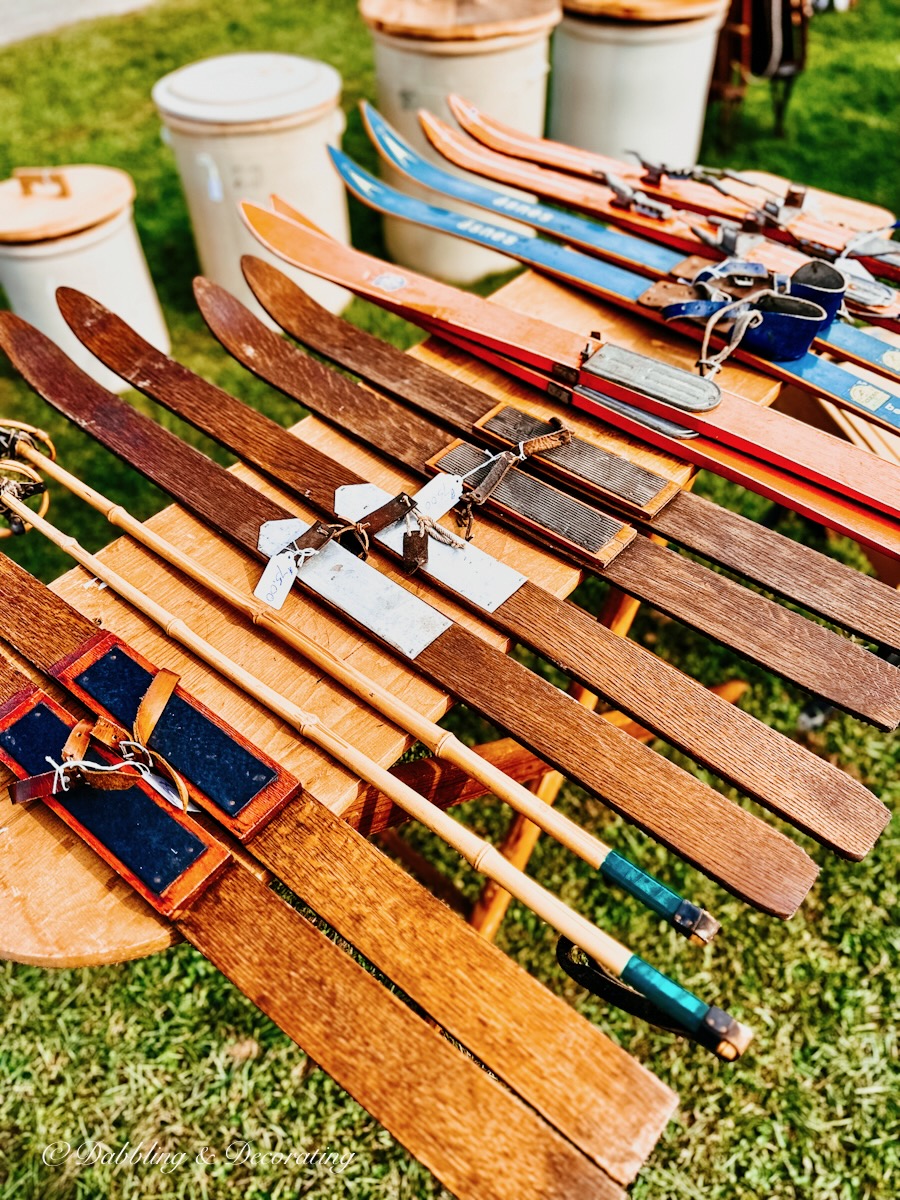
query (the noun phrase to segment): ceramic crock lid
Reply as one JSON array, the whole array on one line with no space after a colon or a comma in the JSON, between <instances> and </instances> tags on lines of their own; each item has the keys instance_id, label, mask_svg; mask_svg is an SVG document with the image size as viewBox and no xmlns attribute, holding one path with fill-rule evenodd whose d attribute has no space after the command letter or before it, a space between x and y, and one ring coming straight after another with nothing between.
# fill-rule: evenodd
<instances>
[{"instance_id":1,"label":"ceramic crock lid","mask_svg":"<svg viewBox=\"0 0 900 1200\"><path fill-rule=\"evenodd\" d=\"M111 167L91 165L70 165L58 167L15 169L12 178L0 182L0 243L28 243L57 238L96 226L118 214L134 200L135 184L126 172Z\"/></svg>"},{"instance_id":2,"label":"ceramic crock lid","mask_svg":"<svg viewBox=\"0 0 900 1200\"><path fill-rule=\"evenodd\" d=\"M163 77L153 86L152 97L161 114L192 121L214 124L241 124L280 119L312 111L337 102L342 87L340 74L328 64L292 55L273 53L241 53L212 58L189 64Z\"/></svg>"}]
</instances>

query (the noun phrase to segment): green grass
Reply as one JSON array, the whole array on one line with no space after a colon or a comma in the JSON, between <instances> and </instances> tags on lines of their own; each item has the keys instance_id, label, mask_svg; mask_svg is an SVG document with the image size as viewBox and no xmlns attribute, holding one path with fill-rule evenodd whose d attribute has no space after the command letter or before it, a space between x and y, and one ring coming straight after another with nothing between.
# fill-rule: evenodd
<instances>
[{"instance_id":1,"label":"green grass","mask_svg":"<svg viewBox=\"0 0 900 1200\"><path fill-rule=\"evenodd\" d=\"M891 1200L900 1192L900 1090L897 1059L899 835L890 829L864 864L844 863L809 845L823 873L802 913L783 925L753 913L571 787L560 805L628 854L716 911L726 929L713 949L687 948L545 838L535 854L531 872L660 966L757 1027L758 1038L744 1063L730 1067L586 999L554 966L552 937L531 914L514 904L499 940L504 949L618 1040L681 1093L682 1107L634 1188L636 1198ZM304 1056L194 951L184 946L152 960L91 970L50 971L0 964L0 1198L231 1197L397 1198L443 1196L441 1189L382 1129ZM234 50L277 49L331 61L344 77L349 151L371 165L373 159L352 106L375 91L369 43L351 0L286 4L272 0L169 0L135 16L80 26L0 53L0 173L30 163L107 162L130 170L138 186L137 221L180 359L287 422L294 410L228 360L205 331L190 296L196 260L172 157L160 142L149 89L162 74L192 59ZM774 139L766 86L751 88L727 162L760 167L900 209L896 153L900 45L898 0L865 0L851 15L818 17L813 26L809 69L796 86L785 140ZM679 625L643 611L633 636L706 683L741 675L752 683L743 707L791 737L804 697L796 690ZM0 368L1 411L52 428L66 464L143 516L164 503L160 494L49 413L4 366ZM900 795L897 741L840 715L810 741L811 749L850 770L893 806ZM157 1139L171 1152L189 1152L187 1164L175 1171L45 1167L39 1157L47 1142L88 1138L119 1146ZM343 1175L282 1173L192 1162L202 1146L221 1147L238 1138L263 1148L338 1148L358 1155ZM59 523L95 549L110 539L105 525L55 491L53 508ZM45 580L65 569L65 561L32 537L3 546ZM420 830L409 829L410 840L441 863L471 897L478 887L471 873ZM758 519L768 505L708 476L701 483L707 494ZM862 562L856 549L786 519L780 528L848 561ZM412 337L409 328L356 302L351 316L404 345ZM492 839L502 835L504 815L497 807L469 805L463 818ZM376 250L381 246L375 220L354 208L355 241ZM451 722L470 740L491 732L459 710ZM721 785L678 755L659 747L715 786ZM727 159L710 144L707 160Z\"/></svg>"}]
</instances>

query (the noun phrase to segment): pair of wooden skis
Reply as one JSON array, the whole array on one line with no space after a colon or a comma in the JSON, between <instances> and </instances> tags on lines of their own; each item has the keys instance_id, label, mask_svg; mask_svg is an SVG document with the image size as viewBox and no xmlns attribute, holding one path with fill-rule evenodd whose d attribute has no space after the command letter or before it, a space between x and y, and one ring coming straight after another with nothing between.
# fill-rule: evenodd
<instances>
[{"instance_id":1,"label":"pair of wooden skis","mask_svg":"<svg viewBox=\"0 0 900 1200\"><path fill-rule=\"evenodd\" d=\"M472 194L471 201L531 224L534 218L541 231L653 277L658 274L692 278L698 269L726 257L760 265L775 274L790 275L813 260L798 250L757 233L746 232L719 218L720 222L658 204L646 209L637 197L625 202L612 188L596 180L586 180L490 149L475 137L459 131L423 109L418 118L429 141L442 156L464 170L513 187L606 222L625 232L618 234L596 223L573 220L570 213L533 204L529 198L504 193ZM857 264L839 258L836 264L846 281L846 306L857 318L888 328L900 328L900 294L887 284L877 280ZM854 345L861 347L861 364L874 359L884 369L883 355L872 354L878 342L849 325L842 325L818 337L817 347L835 350L837 357L852 356ZM472 108L454 96L447 102L465 129Z\"/></svg>"},{"instance_id":2,"label":"pair of wooden skis","mask_svg":"<svg viewBox=\"0 0 900 1200\"><path fill-rule=\"evenodd\" d=\"M147 700L166 673L96 626L4 557L0 563L5 607L4 635L37 670L62 684L71 698L59 703L0 652L0 759L19 779L15 798L45 803L353 1095L456 1194L506 1200L527 1196L570 1196L573 1188L619 1200L674 1108L674 1097L668 1089L466 926L193 697L167 682L148 725ZM469 1059L268 887L231 837L242 840L258 862L271 868L474 1055ZM148 746L180 773L190 797L216 820L200 823L157 794L159 778L141 769ZM149 742L135 756L137 730L143 716ZM79 725L72 707L93 714ZM248 832L246 814L253 809L255 832ZM104 742L87 739L90 726ZM97 784L119 783L113 793Z\"/></svg>"},{"instance_id":3,"label":"pair of wooden skis","mask_svg":"<svg viewBox=\"0 0 900 1200\"><path fill-rule=\"evenodd\" d=\"M369 104L362 104L363 118L373 144L390 164L423 186L501 216L514 217L539 232L651 279L666 281L668 293L659 290L660 297L672 300L677 296L675 281L692 283L703 272L715 274L717 259L727 259L736 276L740 269L749 280L744 290L771 286L774 277L786 288L789 278L796 275L798 288L806 277L830 279L829 288L803 294L812 299L843 300L855 317L900 331L900 296L887 285L858 277L757 236L748 247L733 239L717 253L699 234L705 232L676 218L653 220L616 206L607 190L492 152L424 111L419 118L430 143L453 164L501 184L511 184L626 228L628 233L446 171L420 156ZM815 335L814 349L873 370L896 382L900 377L896 347L842 320L833 320ZM834 378L839 386L841 378L823 371L822 379Z\"/></svg>"},{"instance_id":4,"label":"pair of wooden skis","mask_svg":"<svg viewBox=\"0 0 900 1200\"><path fill-rule=\"evenodd\" d=\"M896 515L900 508L900 475L895 466L792 418L726 393L716 408L691 415L694 423L716 428L716 437L679 424L687 415L656 397L684 392L689 399L695 394L687 373L601 343L559 328L366 255L328 239L285 202L275 198L275 212L244 203L245 220L262 243L289 262L342 285L539 388L556 404L593 415L644 441L741 484L883 552L900 556L900 543ZM658 415L647 423L650 410Z\"/></svg>"},{"instance_id":5,"label":"pair of wooden skis","mask_svg":"<svg viewBox=\"0 0 900 1200\"><path fill-rule=\"evenodd\" d=\"M833 261L842 258L857 258L869 271L900 280L900 247L889 238L897 218L886 210L819 191L783 184L773 189L757 177L724 172L717 178L707 167L679 171L664 165L624 163L592 152L528 135L501 123L455 95L447 100L456 119L467 133L500 154L548 167L572 176L595 181L621 180L626 187L666 206L672 205L737 225L813 255Z\"/></svg>"},{"instance_id":6,"label":"pair of wooden skis","mask_svg":"<svg viewBox=\"0 0 900 1200\"><path fill-rule=\"evenodd\" d=\"M791 895L800 897L812 881L799 850L745 813L579 708L516 664L453 627L410 658L432 678L522 738L534 750L753 903L784 915ZM498 626L578 674L581 679L793 821L844 853L860 856L883 826L887 812L862 787L727 705L637 647L610 634L581 611L522 579L512 594L486 614ZM301 496L335 521L335 495L362 483L358 476L152 349L109 312L75 293L63 292L60 304L75 329L107 364ZM85 379L76 386L65 360L47 363L55 351L9 318L4 324L4 346L21 371L45 397L223 533L254 551L261 525L290 517L287 513ZM278 383L272 363L295 367L311 362L266 330L231 298L214 289L206 314L224 299L227 309L214 323L232 320L228 341ZM312 362L319 375L314 390L335 392L342 378ZM868 654L865 667L885 672L886 697L895 696L893 669ZM441 584L465 603L465 572L456 571L456 588ZM344 385L371 408L371 395L345 380ZM782 877L777 886L766 862L782 862ZM315 591L314 580L300 569L296 582ZM184 482L215 479L214 490ZM346 615L348 597L331 599ZM629 761L631 778L623 782L622 764ZM377 553L391 549L375 538ZM349 614L365 626L366 615Z\"/></svg>"}]
</instances>

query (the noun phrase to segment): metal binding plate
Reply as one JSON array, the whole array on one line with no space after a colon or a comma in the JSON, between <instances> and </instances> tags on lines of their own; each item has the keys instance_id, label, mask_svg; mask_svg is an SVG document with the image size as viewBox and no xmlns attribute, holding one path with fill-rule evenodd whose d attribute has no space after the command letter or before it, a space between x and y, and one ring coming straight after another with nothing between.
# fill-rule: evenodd
<instances>
[{"instance_id":1,"label":"metal binding plate","mask_svg":"<svg viewBox=\"0 0 900 1200\"><path fill-rule=\"evenodd\" d=\"M534 456L538 462L551 464L559 469L558 473L602 491L632 507L654 514L680 490L672 482L619 455L611 453L574 435L570 442ZM554 431L555 426L510 406L503 406L479 423L482 429L508 444L513 445Z\"/></svg>"},{"instance_id":2,"label":"metal binding plate","mask_svg":"<svg viewBox=\"0 0 900 1200\"><path fill-rule=\"evenodd\" d=\"M888 308L895 302L896 294L893 288L873 278L867 279L850 272L842 270L847 286L846 294L848 302L862 308ZM844 265L843 260L838 260L835 265L840 269Z\"/></svg>"},{"instance_id":3,"label":"metal binding plate","mask_svg":"<svg viewBox=\"0 0 900 1200\"><path fill-rule=\"evenodd\" d=\"M453 624L451 620L358 557L332 541L304 563L296 577L297 581L362 627L406 657L413 660ZM309 528L309 522L297 518L266 522L261 526L258 546L261 552L270 557L280 552ZM391 498L389 493L383 493L383 499Z\"/></svg>"},{"instance_id":4,"label":"metal binding plate","mask_svg":"<svg viewBox=\"0 0 900 1200\"><path fill-rule=\"evenodd\" d=\"M583 363L583 370L598 379L669 404L685 412L705 412L714 408L721 402L721 391L714 382L691 374L684 370L618 346L606 344Z\"/></svg>"},{"instance_id":5,"label":"metal binding plate","mask_svg":"<svg viewBox=\"0 0 900 1200\"><path fill-rule=\"evenodd\" d=\"M480 609L490 613L495 611L526 582L527 577L468 542L458 547L430 539L427 562L421 568L422 574L448 587ZM339 487L335 496L335 511L345 519L357 521L383 504L391 495L374 484ZM406 520L402 520L376 535L375 541L398 554L403 553L403 538L407 528ZM421 508L435 518L444 513L424 502ZM478 460L483 462L483 455L478 454Z\"/></svg>"},{"instance_id":6,"label":"metal binding plate","mask_svg":"<svg viewBox=\"0 0 900 1200\"><path fill-rule=\"evenodd\" d=\"M573 545L587 551L603 563L610 561L634 537L634 531L617 519L610 517L519 470L512 470L491 495L491 503L528 525L537 527L556 541ZM467 483L475 487L488 469L477 471L478 464L485 459L482 450L465 443L460 443L432 460L432 465L443 471L463 475L474 471Z\"/></svg>"}]
</instances>

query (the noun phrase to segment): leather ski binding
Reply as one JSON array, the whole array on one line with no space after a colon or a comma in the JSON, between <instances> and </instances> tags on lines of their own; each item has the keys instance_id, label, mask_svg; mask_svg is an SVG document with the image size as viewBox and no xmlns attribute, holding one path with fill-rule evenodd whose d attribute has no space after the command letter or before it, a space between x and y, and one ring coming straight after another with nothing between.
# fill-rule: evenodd
<instances>
[{"instance_id":1,"label":"leather ski binding","mask_svg":"<svg viewBox=\"0 0 900 1200\"><path fill-rule=\"evenodd\" d=\"M643 515L654 516L681 490L678 485L620 456L573 435L566 444L534 454L536 464L562 483L576 487L588 484L594 494L599 490L614 498L617 503ZM512 447L551 431L554 427L553 421L546 421L507 404L499 404L475 423L490 441L501 447Z\"/></svg>"},{"instance_id":2,"label":"leather ski binding","mask_svg":"<svg viewBox=\"0 0 900 1200\"><path fill-rule=\"evenodd\" d=\"M100 745L88 747L90 769L80 776L62 771L62 752L77 724L74 718L22 675L23 689L0 707L0 760L22 781L34 780L39 786L24 789L25 797L33 791L58 817L122 876L161 914L170 918L185 910L221 872L230 860L229 852L184 813L158 795L144 779L130 776L126 787L117 787L114 795L85 783L85 778L121 768L134 769ZM49 783L41 777L52 771L54 777Z\"/></svg>"},{"instance_id":3,"label":"leather ski binding","mask_svg":"<svg viewBox=\"0 0 900 1200\"><path fill-rule=\"evenodd\" d=\"M599 564L606 565L634 539L635 531L614 517L608 516L539 480L514 466L516 456L510 455L509 467L489 495L492 505L517 524L538 530L549 539L562 545L575 546L591 555ZM470 477L464 482L468 492L477 491L493 468L495 461L485 460L483 451L461 440L456 440L426 463L430 470Z\"/></svg>"},{"instance_id":4,"label":"leather ski binding","mask_svg":"<svg viewBox=\"0 0 900 1200\"><path fill-rule=\"evenodd\" d=\"M176 687L157 716L151 732L146 735L146 747L160 756L185 781L190 797L242 841L248 839L260 828L297 792L297 781L182 688ZM150 684L158 673L156 667L113 634L99 634L52 668L52 675L102 717L127 730L134 728Z\"/></svg>"}]
</instances>

